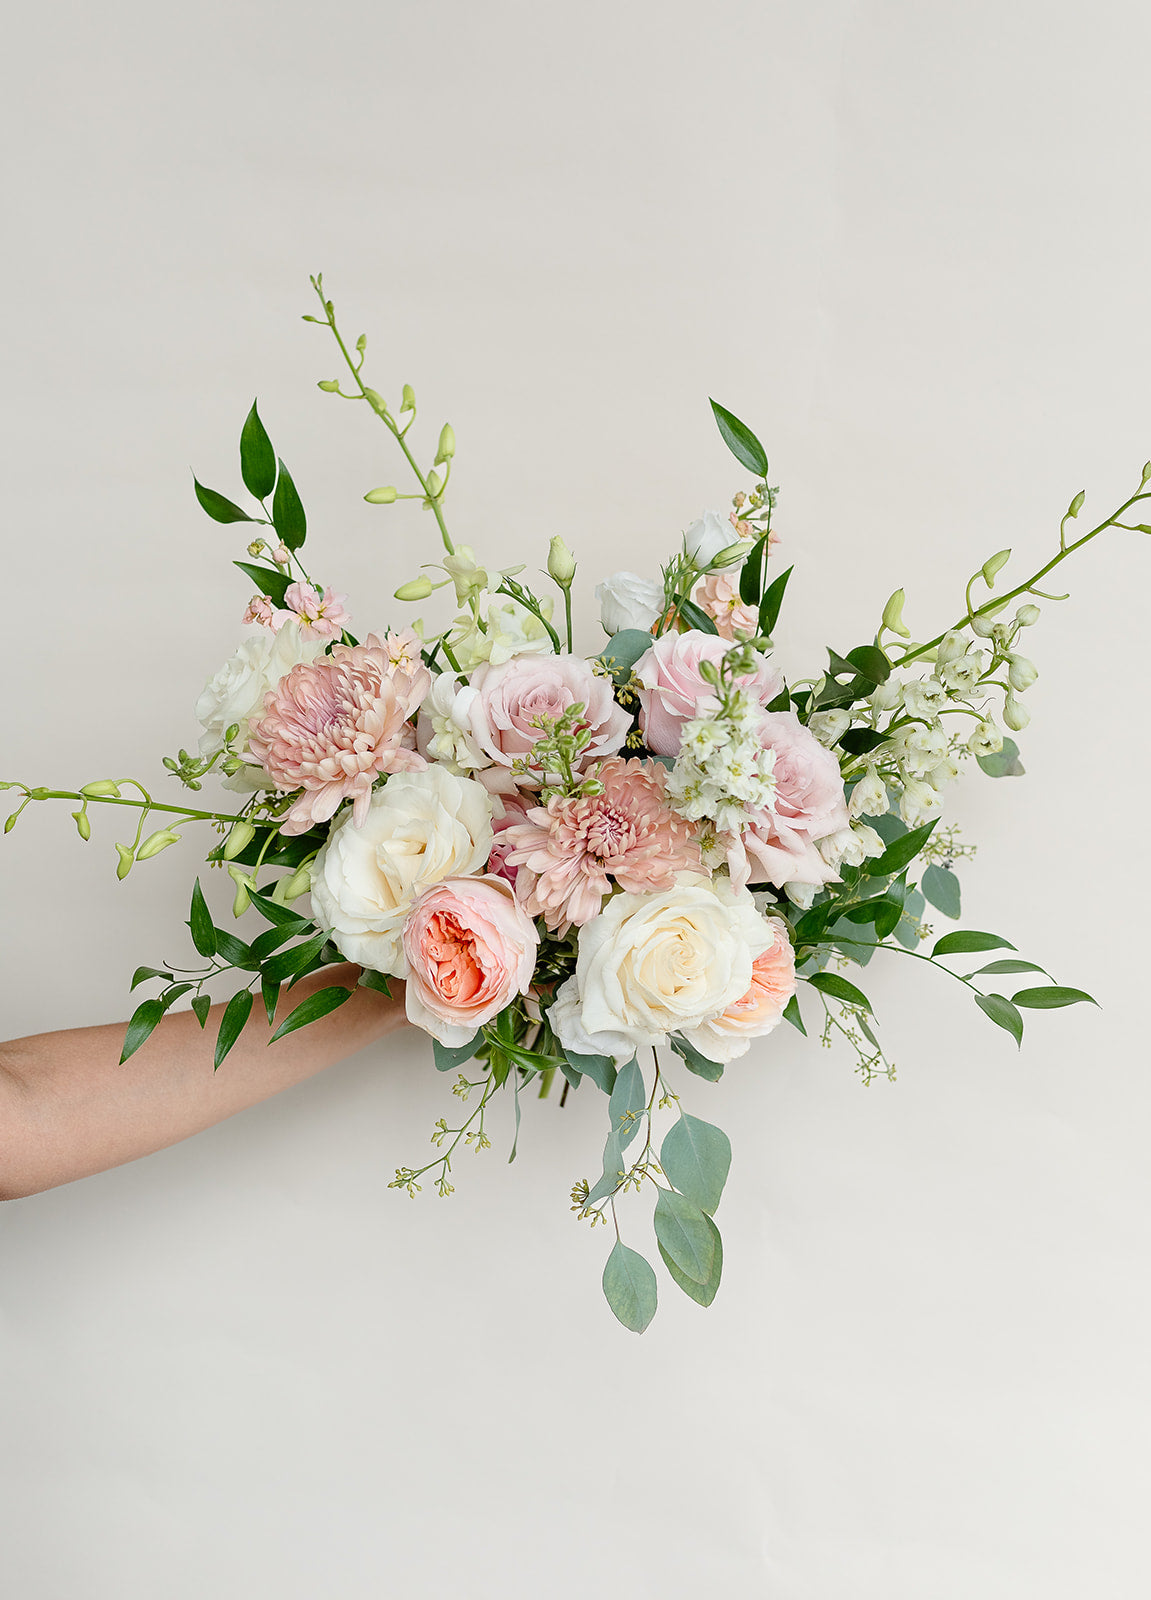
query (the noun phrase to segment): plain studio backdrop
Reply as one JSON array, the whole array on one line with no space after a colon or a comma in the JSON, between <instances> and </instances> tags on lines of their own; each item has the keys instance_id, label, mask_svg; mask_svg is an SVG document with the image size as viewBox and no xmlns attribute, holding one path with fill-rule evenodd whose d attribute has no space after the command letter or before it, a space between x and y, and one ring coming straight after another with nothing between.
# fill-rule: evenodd
<instances>
[{"instance_id":1,"label":"plain studio backdrop","mask_svg":"<svg viewBox=\"0 0 1151 1600\"><path fill-rule=\"evenodd\" d=\"M244 530L212 524L193 502L190 473L235 496L238 428L254 397L309 506L311 566L346 593L358 632L407 618L390 594L437 552L428 516L361 500L403 466L372 417L315 389L339 367L327 334L300 321L321 268L349 334L369 332L369 381L391 398L414 384L424 456L447 419L460 442L448 505L455 532L493 565L541 566L554 532L579 556L578 645L597 647L593 584L619 565L653 573L688 522L747 482L714 433L709 394L749 420L768 445L793 583L779 646L792 673L871 635L886 596L902 583L919 638L960 616L967 575L1004 545L1022 577L1055 548L1060 514L1081 487L1097 520L1134 490L1151 445L1146 9L1131 3L483 3L63 4L10 17L4 67L4 777L62 786L133 773L169 792L159 757L195 740L195 695L239 638ZM797 1600L982 1600L1147 1594L1148 1250L1146 983L1146 614L1151 542L1112 532L1075 559L1025 646L1040 665L1020 780L963 779L948 810L980 853L962 866L966 926L994 929L1103 1006L1030 1016L1022 1053L947 979L891 956L867 975L899 1081L862 1087L849 1055L781 1029L712 1085L689 1080L688 1107L732 1132L724 1287L706 1314L663 1280L659 1316L642 1339L619 1328L599 1293L606 1242L570 1215L569 1188L596 1167L606 1116L595 1091L526 1105L517 1164L507 1166L512 1108L499 1105L492 1150L460 1160L451 1200L388 1190L395 1166L424 1159L432 1123L455 1106L422 1038L404 1036L175 1149L0 1212L0 1520L4 1592L25 1600L578 1596L591 1592ZM4 1036L124 1017L133 966L183 954L193 841L115 881L117 816L102 813L85 847L61 805L43 805L1 842ZM648 1207L631 1200L627 1236L651 1249Z\"/></svg>"}]
</instances>

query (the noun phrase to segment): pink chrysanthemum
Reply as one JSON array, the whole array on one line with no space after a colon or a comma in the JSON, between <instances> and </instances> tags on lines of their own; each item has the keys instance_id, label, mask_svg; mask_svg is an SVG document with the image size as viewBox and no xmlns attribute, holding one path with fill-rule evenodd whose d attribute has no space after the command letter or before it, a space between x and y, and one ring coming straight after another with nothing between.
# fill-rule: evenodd
<instances>
[{"instance_id":1,"label":"pink chrysanthemum","mask_svg":"<svg viewBox=\"0 0 1151 1600\"><path fill-rule=\"evenodd\" d=\"M387 641L370 634L362 645L334 647L330 654L295 666L265 698L263 715L250 725L249 760L264 768L277 790L305 790L289 811L281 832L293 836L331 818L344 799L354 800L354 824L360 826L368 808L376 775L424 768L427 762L414 750L414 730L408 721L431 688L431 673L421 664L409 673L393 667Z\"/></svg>"},{"instance_id":2,"label":"pink chrysanthemum","mask_svg":"<svg viewBox=\"0 0 1151 1600\"><path fill-rule=\"evenodd\" d=\"M350 618L343 604L348 596L335 593L331 587L326 587L321 595L311 584L295 582L288 586L284 596L286 609L276 610L275 617L277 627L290 620L298 623L303 637L336 638Z\"/></svg>"},{"instance_id":3,"label":"pink chrysanthemum","mask_svg":"<svg viewBox=\"0 0 1151 1600\"><path fill-rule=\"evenodd\" d=\"M531 915L542 915L550 930L563 932L572 925L583 925L598 913L613 879L628 893L660 892L673 887L677 871L700 869L700 853L691 828L670 810L665 799L665 769L657 762L611 756L595 772L604 792L596 797L552 797L546 807L532 807L524 822L511 825L504 835L512 846L505 859L505 868L519 866L516 894Z\"/></svg>"}]
</instances>

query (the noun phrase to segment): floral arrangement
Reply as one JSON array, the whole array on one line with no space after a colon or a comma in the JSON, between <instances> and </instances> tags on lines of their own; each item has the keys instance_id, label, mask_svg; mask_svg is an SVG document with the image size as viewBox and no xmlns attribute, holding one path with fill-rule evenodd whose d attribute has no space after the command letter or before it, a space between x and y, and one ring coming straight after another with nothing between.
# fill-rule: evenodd
<instances>
[{"instance_id":1,"label":"floral arrangement","mask_svg":"<svg viewBox=\"0 0 1151 1600\"><path fill-rule=\"evenodd\" d=\"M417 498L437 525L443 553L395 593L409 607L449 590L448 616L353 636L345 596L313 579L302 559L308 525L300 497L253 404L239 439L247 508L195 481L198 502L216 523L262 526L235 565L255 590L243 614L246 637L198 698L199 749L163 761L188 792L218 778L235 799L216 810L158 800L136 780L96 780L71 793L8 782L22 794L6 833L30 803L64 798L85 841L93 806L125 807L138 821L131 843L117 843L120 880L203 821L214 836L206 863L230 877L245 936L214 921L197 878L187 923L200 965L137 968L131 985L161 984L130 1018L122 1060L138 1049L168 1009L187 996L203 1028L218 981L240 979L219 1020L214 1063L221 1066L259 1000L272 1024L283 992L327 964L356 963L360 984L387 992L389 978L405 979L407 1017L430 1036L436 1069L455 1072L460 1124L435 1123L432 1161L397 1170L392 1186L414 1197L426 1181L448 1196L460 1147L489 1148L489 1104L501 1088L512 1096L518 1137L520 1094L592 1086L608 1102L602 1171L571 1191L576 1216L615 1234L602 1278L608 1304L625 1327L641 1333L657 1309L657 1276L646 1257L621 1239L621 1197L652 1192L656 1248L673 1282L699 1305L710 1305L720 1281L723 1248L715 1219L732 1156L728 1136L681 1104L690 1076L712 1083L780 1023L850 1044L865 1082L889 1072L865 990L844 972L889 951L949 972L993 1023L1021 1042L1025 1012L1087 1001L991 932L930 930L926 908L959 919L957 860L971 853L941 821L946 787L970 761L994 778L1022 772L1013 734L1029 722L1021 697L1037 678L1019 640L1039 619L1044 577L1107 528L1150 529L1122 519L1151 494L1151 462L1134 494L1099 524L1072 538L1085 496L1077 493L1060 525L1058 546L1033 575L995 593L1011 551L997 551L972 576L957 620L921 643L911 638L897 590L867 643L836 652L806 680L786 683L771 654L791 568L777 572L776 493L761 442L734 414L711 402L721 436L752 481L725 515L709 512L689 526L657 576L617 572L597 585L604 640L576 649L572 627L573 558L560 537L550 539L544 594L517 567L494 573L449 534L444 507L456 450L451 426L441 428L432 466L421 468L410 442L418 407L407 384L396 410L364 381L365 338L348 347L318 276L320 312L350 375L319 388L365 405L394 439L416 486L372 488L372 505ZM353 989L333 983L293 1006L271 1042L343 1006Z\"/></svg>"}]
</instances>

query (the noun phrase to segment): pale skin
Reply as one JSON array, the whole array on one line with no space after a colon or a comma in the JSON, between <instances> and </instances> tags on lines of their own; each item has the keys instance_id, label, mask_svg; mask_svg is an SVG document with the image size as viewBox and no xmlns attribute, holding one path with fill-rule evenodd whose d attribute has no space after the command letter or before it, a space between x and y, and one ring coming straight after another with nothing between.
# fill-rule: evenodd
<instances>
[{"instance_id":1,"label":"pale skin","mask_svg":"<svg viewBox=\"0 0 1151 1600\"><path fill-rule=\"evenodd\" d=\"M243 1033L218 1071L213 1072L213 1047L223 1006L214 1006L204 1032L190 1011L170 1013L129 1061L119 1064L125 1025L115 1024L58 1031L0 1043L0 1200L21 1198L126 1163L181 1141L376 1042L406 1024L402 982L392 982L392 998L362 987L339 1010L269 1046L271 1032L262 1007L257 1004ZM337 984L354 985L360 969L332 966L298 983L281 1001L277 1024L311 991Z\"/></svg>"}]
</instances>

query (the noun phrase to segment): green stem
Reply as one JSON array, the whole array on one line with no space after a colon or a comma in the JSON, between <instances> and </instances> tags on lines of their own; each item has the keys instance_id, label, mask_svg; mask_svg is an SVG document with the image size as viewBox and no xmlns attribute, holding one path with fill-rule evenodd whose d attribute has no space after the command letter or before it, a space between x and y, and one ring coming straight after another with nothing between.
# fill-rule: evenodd
<instances>
[{"instance_id":1,"label":"green stem","mask_svg":"<svg viewBox=\"0 0 1151 1600\"><path fill-rule=\"evenodd\" d=\"M274 829L278 827L278 823L234 815L177 807L149 800L135 800L131 798L96 795L86 795L78 792L37 789L26 790L25 806L31 799L40 800L62 799L81 802L119 805L171 813L190 820L210 820L224 822L250 821L253 825Z\"/></svg>"},{"instance_id":2,"label":"green stem","mask_svg":"<svg viewBox=\"0 0 1151 1600\"><path fill-rule=\"evenodd\" d=\"M899 945L858 940L837 936L835 941L837 945L841 944L902 954L934 966L938 970L942 971L977 994L983 993L968 979L946 967L932 957Z\"/></svg>"}]
</instances>

